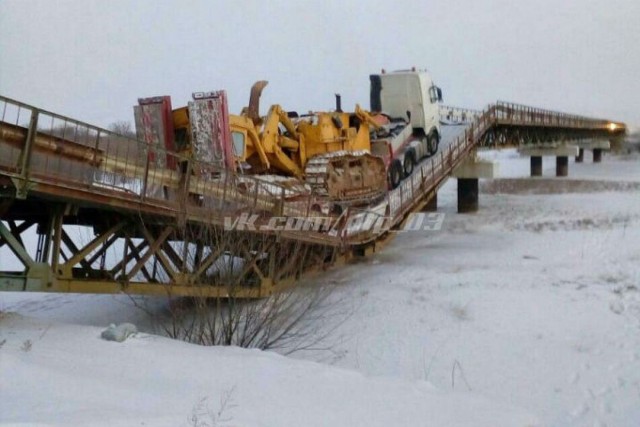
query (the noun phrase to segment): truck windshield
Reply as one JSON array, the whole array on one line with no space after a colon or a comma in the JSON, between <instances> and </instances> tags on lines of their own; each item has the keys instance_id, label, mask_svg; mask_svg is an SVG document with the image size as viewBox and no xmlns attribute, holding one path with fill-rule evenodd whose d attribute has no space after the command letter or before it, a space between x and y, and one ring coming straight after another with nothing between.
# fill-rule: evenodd
<instances>
[{"instance_id":1,"label":"truck windshield","mask_svg":"<svg viewBox=\"0 0 640 427\"><path fill-rule=\"evenodd\" d=\"M438 88L435 86L431 86L429 89L429 95L431 103L435 103L438 102L439 98L438 93Z\"/></svg>"},{"instance_id":2,"label":"truck windshield","mask_svg":"<svg viewBox=\"0 0 640 427\"><path fill-rule=\"evenodd\" d=\"M242 158L244 154L245 146L245 137L243 133L241 132L232 132L233 150L234 155L237 157Z\"/></svg>"}]
</instances>

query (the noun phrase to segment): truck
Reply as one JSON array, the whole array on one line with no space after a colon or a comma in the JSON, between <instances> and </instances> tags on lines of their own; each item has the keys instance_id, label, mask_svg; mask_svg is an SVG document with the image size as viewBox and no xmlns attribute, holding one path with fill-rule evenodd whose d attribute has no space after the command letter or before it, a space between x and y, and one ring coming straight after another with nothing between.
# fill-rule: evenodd
<instances>
[{"instance_id":1,"label":"truck","mask_svg":"<svg viewBox=\"0 0 640 427\"><path fill-rule=\"evenodd\" d=\"M264 120L259 115L259 97L267 82L257 82L252 89L249 107L238 117L232 115L231 124L235 142L253 134L248 123L249 118L256 126L256 134L261 132L262 143L253 137L254 143L247 146L250 154L242 156L244 162L256 151L251 149L265 147L279 159L271 163L253 154L253 168L257 171L273 163L280 166L275 170L304 179L318 192L337 198L357 197L361 199L373 198L380 193L381 181L374 178L380 174L379 163L363 152L369 152L383 161L388 188L396 188L402 180L410 175L421 160L436 153L441 139L441 116L442 89L436 86L427 70L409 69L370 75L370 112L364 111L358 105L353 113L342 112L340 97L336 97L336 109L332 112L318 112L299 117L296 113L286 112L276 105L272 106ZM279 144L274 140L276 125L280 125L283 129Z\"/></svg>"},{"instance_id":2,"label":"truck","mask_svg":"<svg viewBox=\"0 0 640 427\"><path fill-rule=\"evenodd\" d=\"M380 126L371 137L372 154L384 159L390 188L396 188L402 180L411 174L416 165L420 160L437 152L441 136L440 121L440 104L442 100L442 90L435 85L428 71L414 68L407 70L401 70L370 75L370 110Z\"/></svg>"},{"instance_id":3,"label":"truck","mask_svg":"<svg viewBox=\"0 0 640 427\"><path fill-rule=\"evenodd\" d=\"M287 111L277 104L271 105L264 117L259 114L259 97L267 82L259 80L252 87L249 104L239 115L228 114L225 91L196 92L187 106L171 109L170 99L166 97L139 98L139 106L134 108L139 140L154 141L151 145L169 147L178 152L181 157L192 159L197 166L191 170L198 175L208 174L214 177L225 171L241 175L259 175L264 179L281 181L287 177L305 185L310 193L343 205L366 204L383 196L387 189L386 170L382 159L371 154L370 125L376 126L372 117L358 106L352 114L340 111L310 113L300 116L296 113Z\"/></svg>"},{"instance_id":4,"label":"truck","mask_svg":"<svg viewBox=\"0 0 640 427\"><path fill-rule=\"evenodd\" d=\"M171 147L211 169L206 171L196 168L195 173L210 173L225 170L235 173L258 175L278 175L294 178L306 185L312 193L342 204L365 204L378 200L388 189L397 187L402 179L410 175L415 165L423 158L436 152L440 136L438 103L442 100L442 91L433 84L428 72L411 70L371 75L371 112L364 111L357 104L354 112L343 112L337 96L335 111L312 113L300 116L277 105L272 105L265 116L260 116L259 99L267 81L256 82L251 89L249 104L239 115L228 114L225 91L193 93L193 100L186 106L171 110L169 97L140 98L136 113L136 126L140 139L157 141L157 145Z\"/></svg>"}]
</instances>

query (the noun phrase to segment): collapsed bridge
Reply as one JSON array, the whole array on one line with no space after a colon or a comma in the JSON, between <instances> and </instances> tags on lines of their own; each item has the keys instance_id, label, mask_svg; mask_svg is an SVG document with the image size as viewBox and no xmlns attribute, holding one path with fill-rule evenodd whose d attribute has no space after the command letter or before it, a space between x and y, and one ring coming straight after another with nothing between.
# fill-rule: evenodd
<instances>
[{"instance_id":1,"label":"collapsed bridge","mask_svg":"<svg viewBox=\"0 0 640 427\"><path fill-rule=\"evenodd\" d=\"M166 149L162 145L128 137L0 96L0 249L7 247L14 254L18 266L0 259L0 290L102 293L116 293L224 297L262 297L290 286L303 277L348 259L376 251L412 213L422 210L436 195L437 189L466 162L472 162L476 148L517 146L534 148L580 141L607 140L625 135L625 124L499 102L482 111L450 112L452 122L465 122L464 131L440 151L419 163L400 185L369 206L349 206L339 211L324 212L320 197L285 183L258 176L220 171L219 165ZM467 189L477 197L477 181Z\"/></svg>"}]
</instances>

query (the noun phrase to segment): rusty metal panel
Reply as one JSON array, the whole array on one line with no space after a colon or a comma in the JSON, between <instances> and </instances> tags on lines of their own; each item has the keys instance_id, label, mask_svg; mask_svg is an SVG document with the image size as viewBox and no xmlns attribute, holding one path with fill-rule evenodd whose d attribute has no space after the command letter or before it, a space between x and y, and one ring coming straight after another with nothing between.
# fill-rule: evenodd
<instances>
[{"instance_id":1,"label":"rusty metal panel","mask_svg":"<svg viewBox=\"0 0 640 427\"><path fill-rule=\"evenodd\" d=\"M147 143L148 150L146 171L176 170L176 160L173 154L175 150L174 141L174 132L172 116L171 101L169 96L159 96L148 98L142 98L138 100L139 105L134 107L134 114L137 138ZM144 197L151 197L159 199L164 199L166 195L161 183L148 181L146 175L143 187Z\"/></svg>"},{"instance_id":2,"label":"rusty metal panel","mask_svg":"<svg viewBox=\"0 0 640 427\"><path fill-rule=\"evenodd\" d=\"M139 106L134 106L134 113L137 139L147 142L150 147L149 159L153 165L175 169L175 159L171 156L161 155L151 147L162 148L170 152L175 152L174 133L172 117L172 113L171 100L169 96L159 96L155 97L138 99Z\"/></svg>"},{"instance_id":3,"label":"rusty metal panel","mask_svg":"<svg viewBox=\"0 0 640 427\"><path fill-rule=\"evenodd\" d=\"M235 162L231 146L227 99L225 90L214 92L199 92L193 94L193 100L188 105L192 131L192 142L195 159L209 166L212 170L198 172L218 172L224 170L234 170Z\"/></svg>"}]
</instances>

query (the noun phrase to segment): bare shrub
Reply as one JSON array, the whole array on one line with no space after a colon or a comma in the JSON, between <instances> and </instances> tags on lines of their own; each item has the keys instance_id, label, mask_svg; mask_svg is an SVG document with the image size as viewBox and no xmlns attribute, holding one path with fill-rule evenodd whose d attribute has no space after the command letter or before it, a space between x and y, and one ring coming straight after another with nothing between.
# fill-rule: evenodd
<instances>
[{"instance_id":1,"label":"bare shrub","mask_svg":"<svg viewBox=\"0 0 640 427\"><path fill-rule=\"evenodd\" d=\"M133 138L137 137L135 133L130 122L126 121L117 121L109 125L109 130L117 134Z\"/></svg>"},{"instance_id":2,"label":"bare shrub","mask_svg":"<svg viewBox=\"0 0 640 427\"><path fill-rule=\"evenodd\" d=\"M461 321L466 321L470 319L470 316L468 311L468 307L469 303L463 305L455 303L450 305L450 310L452 315L457 319Z\"/></svg>"},{"instance_id":3,"label":"bare shrub","mask_svg":"<svg viewBox=\"0 0 640 427\"><path fill-rule=\"evenodd\" d=\"M193 427L221 427L229 425L228 423L232 421L231 411L237 406L234 402L233 395L236 387L234 387L222 393L217 412L211 409L206 397L202 398L194 406L191 414L188 418L189 425Z\"/></svg>"},{"instance_id":4,"label":"bare shrub","mask_svg":"<svg viewBox=\"0 0 640 427\"><path fill-rule=\"evenodd\" d=\"M462 366L456 358L452 366L451 377L451 381L452 389L455 389L455 380L456 368L457 368L464 383L467 387L468 391L472 390L467 380L463 370Z\"/></svg>"},{"instance_id":5,"label":"bare shrub","mask_svg":"<svg viewBox=\"0 0 640 427\"><path fill-rule=\"evenodd\" d=\"M259 249L247 249L247 240L214 227L186 228L180 230L182 240L173 251L182 255L181 261L191 269L202 264L202 259L215 253L222 247L226 249L199 278L199 283L193 286L201 287L203 296L189 297L169 297L166 310L162 313L144 308L142 300L132 299L133 303L152 316L152 323L158 332L172 338L201 345L214 346L218 345L275 350L286 355L299 351L330 350L339 337L333 336L336 330L352 312L351 308L331 297L337 284L298 285L290 289L278 292L261 299L247 299L243 291L259 286L258 278L247 273L247 265L268 257L268 253L261 254ZM209 297L208 288L217 288L221 297ZM193 244L184 242L198 242Z\"/></svg>"},{"instance_id":6,"label":"bare shrub","mask_svg":"<svg viewBox=\"0 0 640 427\"><path fill-rule=\"evenodd\" d=\"M20 349L24 352L29 352L32 348L32 341L30 340L25 340L22 345Z\"/></svg>"},{"instance_id":7,"label":"bare shrub","mask_svg":"<svg viewBox=\"0 0 640 427\"><path fill-rule=\"evenodd\" d=\"M198 298L172 302L168 308L169 319L157 324L168 337L202 345L221 345L276 350L287 355L302 350L330 350L333 343L328 341L335 330L350 313L329 298L332 287L327 285L316 287L303 286L274 294L264 299L251 301L234 298L214 299Z\"/></svg>"}]
</instances>

